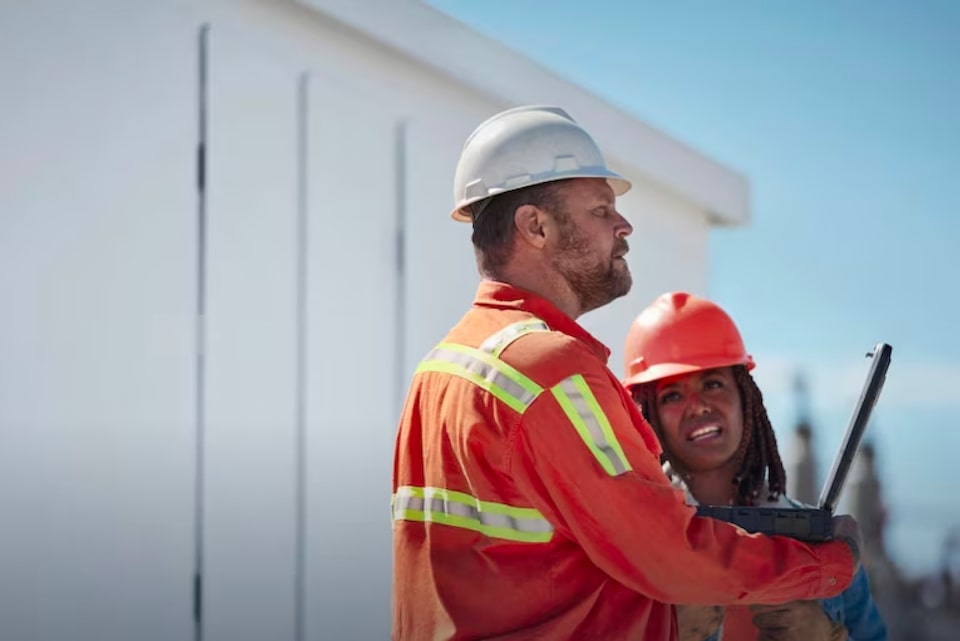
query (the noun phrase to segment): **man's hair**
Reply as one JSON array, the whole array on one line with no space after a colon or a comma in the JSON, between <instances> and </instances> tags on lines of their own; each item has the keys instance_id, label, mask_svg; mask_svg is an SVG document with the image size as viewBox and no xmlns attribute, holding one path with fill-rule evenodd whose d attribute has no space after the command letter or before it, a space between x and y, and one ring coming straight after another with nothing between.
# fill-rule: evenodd
<instances>
[{"instance_id":1,"label":"man's hair","mask_svg":"<svg viewBox=\"0 0 960 641\"><path fill-rule=\"evenodd\" d=\"M769 499L774 500L785 492L786 475L777 446L776 437L765 408L761 392L745 366L736 364L733 368L734 378L740 395L743 418L743 436L735 456L738 463L737 472L731 481L736 487L734 505L749 506L756 505L766 481ZM682 475L689 471L669 453L657 411L656 382L634 385L631 392L644 417L656 433L673 468Z\"/></svg>"},{"instance_id":2,"label":"man's hair","mask_svg":"<svg viewBox=\"0 0 960 641\"><path fill-rule=\"evenodd\" d=\"M520 206L531 205L550 211L561 218L564 214L560 194L563 181L552 181L499 194L470 205L470 210L473 226L472 240L477 258L480 273L486 276L495 276L510 258L516 229L513 215Z\"/></svg>"}]
</instances>

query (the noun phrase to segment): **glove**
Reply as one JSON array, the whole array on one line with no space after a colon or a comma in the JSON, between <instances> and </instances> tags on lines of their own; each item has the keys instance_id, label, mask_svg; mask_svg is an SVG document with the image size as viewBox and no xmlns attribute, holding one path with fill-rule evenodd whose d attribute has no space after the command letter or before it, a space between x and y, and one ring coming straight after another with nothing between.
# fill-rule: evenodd
<instances>
[{"instance_id":1,"label":"glove","mask_svg":"<svg viewBox=\"0 0 960 641\"><path fill-rule=\"evenodd\" d=\"M719 606L694 606L676 605L676 609L679 631L679 641L703 641L717 630L724 618L725 610Z\"/></svg>"},{"instance_id":2,"label":"glove","mask_svg":"<svg viewBox=\"0 0 960 641\"><path fill-rule=\"evenodd\" d=\"M833 622L824 611L820 603L816 601L795 601L786 604L771 606L751 606L751 610L754 614L753 623L759 629L758 641L847 641L847 630L843 625Z\"/></svg>"}]
</instances>

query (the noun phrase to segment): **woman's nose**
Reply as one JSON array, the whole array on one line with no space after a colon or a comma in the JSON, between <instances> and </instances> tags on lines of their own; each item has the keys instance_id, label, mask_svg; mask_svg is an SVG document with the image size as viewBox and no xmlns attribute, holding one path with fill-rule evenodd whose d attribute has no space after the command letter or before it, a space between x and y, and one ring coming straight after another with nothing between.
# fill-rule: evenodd
<instances>
[{"instance_id":1,"label":"woman's nose","mask_svg":"<svg viewBox=\"0 0 960 641\"><path fill-rule=\"evenodd\" d=\"M688 415L693 416L701 415L711 411L710 407L702 396L698 393L693 393L689 395L688 404L686 410Z\"/></svg>"}]
</instances>

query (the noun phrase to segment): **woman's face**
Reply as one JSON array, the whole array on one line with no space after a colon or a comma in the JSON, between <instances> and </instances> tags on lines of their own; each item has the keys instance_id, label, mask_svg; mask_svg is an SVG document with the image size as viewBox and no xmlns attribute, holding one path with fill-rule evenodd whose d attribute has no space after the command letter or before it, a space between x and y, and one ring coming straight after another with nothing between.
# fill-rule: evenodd
<instances>
[{"instance_id":1,"label":"woman's face","mask_svg":"<svg viewBox=\"0 0 960 641\"><path fill-rule=\"evenodd\" d=\"M735 456L743 436L743 415L741 399L732 367L723 367L676 376L658 381L656 389L656 410L662 427L665 448L672 459L690 472L704 472L724 466Z\"/></svg>"}]
</instances>

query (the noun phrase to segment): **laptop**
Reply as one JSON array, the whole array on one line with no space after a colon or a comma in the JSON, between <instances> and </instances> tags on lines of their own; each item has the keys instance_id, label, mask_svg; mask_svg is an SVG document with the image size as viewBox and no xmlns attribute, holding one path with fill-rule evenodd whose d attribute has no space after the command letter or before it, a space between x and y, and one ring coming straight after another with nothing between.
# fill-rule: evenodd
<instances>
[{"instance_id":1,"label":"laptop","mask_svg":"<svg viewBox=\"0 0 960 641\"><path fill-rule=\"evenodd\" d=\"M845 433L843 441L824 484L816 508L808 508L716 506L704 505L697 507L697 515L709 517L733 523L749 532L786 536L810 542L827 541L833 539L833 516L850 468L870 419L871 414L882 390L891 359L892 347L885 343L879 343L866 356L872 360L867 377Z\"/></svg>"}]
</instances>

